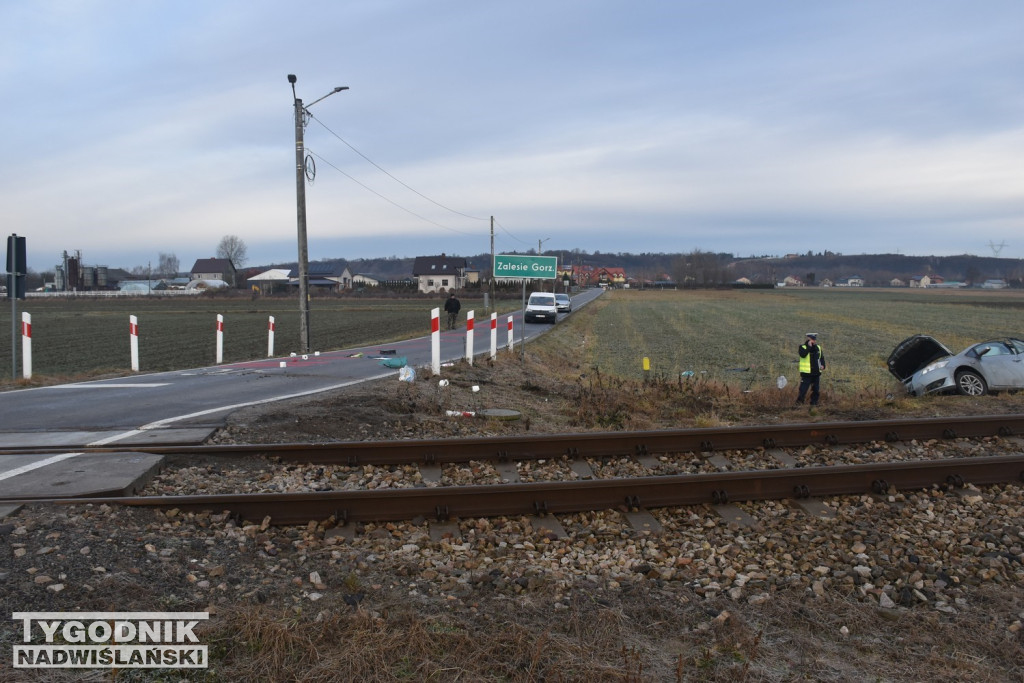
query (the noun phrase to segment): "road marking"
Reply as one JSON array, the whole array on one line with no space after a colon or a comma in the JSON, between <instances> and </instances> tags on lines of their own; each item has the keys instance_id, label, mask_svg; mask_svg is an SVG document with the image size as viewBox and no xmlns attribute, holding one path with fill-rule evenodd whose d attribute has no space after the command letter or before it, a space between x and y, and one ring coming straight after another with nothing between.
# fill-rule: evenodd
<instances>
[{"instance_id":1,"label":"road marking","mask_svg":"<svg viewBox=\"0 0 1024 683\"><path fill-rule=\"evenodd\" d=\"M131 437L145 432L162 428L179 421L190 419L220 412L237 410L242 408L312 395L350 386L364 382L393 376L397 373L392 371L374 376L345 382L325 387L307 391L214 408L164 419L144 425L137 429L114 435L110 437L88 444L88 446L98 446L105 445Z\"/></svg>"},{"instance_id":2,"label":"road marking","mask_svg":"<svg viewBox=\"0 0 1024 683\"><path fill-rule=\"evenodd\" d=\"M143 433L142 430L137 429L122 433L113 435L109 437L86 444L87 447L97 447L102 446L139 434Z\"/></svg>"},{"instance_id":3,"label":"road marking","mask_svg":"<svg viewBox=\"0 0 1024 683\"><path fill-rule=\"evenodd\" d=\"M48 465L72 458L83 454L80 452L73 452L56 455L46 459L27 465L22 466L2 473L0 473L0 481L44 467Z\"/></svg>"},{"instance_id":4,"label":"road marking","mask_svg":"<svg viewBox=\"0 0 1024 683\"><path fill-rule=\"evenodd\" d=\"M85 389L102 388L155 388L169 385L169 383L74 383L76 384L56 385L44 388L50 389L77 388Z\"/></svg>"}]
</instances>

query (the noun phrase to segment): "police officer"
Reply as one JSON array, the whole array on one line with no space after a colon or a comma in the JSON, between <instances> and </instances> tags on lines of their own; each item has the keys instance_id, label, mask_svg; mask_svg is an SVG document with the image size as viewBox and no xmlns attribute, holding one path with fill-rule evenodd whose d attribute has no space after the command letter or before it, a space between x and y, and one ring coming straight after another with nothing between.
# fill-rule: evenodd
<instances>
[{"instance_id":1,"label":"police officer","mask_svg":"<svg viewBox=\"0 0 1024 683\"><path fill-rule=\"evenodd\" d=\"M817 333L807 333L805 341L798 349L799 357L799 368L801 379L796 404L803 404L809 387L811 391L810 398L810 405L817 405L819 400L819 387L821 372L826 366L823 350L817 342Z\"/></svg>"}]
</instances>

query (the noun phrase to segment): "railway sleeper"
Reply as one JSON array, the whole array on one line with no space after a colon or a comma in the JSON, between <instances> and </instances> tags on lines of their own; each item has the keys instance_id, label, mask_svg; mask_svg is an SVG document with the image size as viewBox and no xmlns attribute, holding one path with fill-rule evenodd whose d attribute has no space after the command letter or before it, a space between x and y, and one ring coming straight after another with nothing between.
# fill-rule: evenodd
<instances>
[{"instance_id":1,"label":"railway sleeper","mask_svg":"<svg viewBox=\"0 0 1024 683\"><path fill-rule=\"evenodd\" d=\"M755 529L760 527L760 523L736 505L727 503L716 503L711 506L712 510L730 525L735 525L741 528L746 528Z\"/></svg>"},{"instance_id":2,"label":"railway sleeper","mask_svg":"<svg viewBox=\"0 0 1024 683\"><path fill-rule=\"evenodd\" d=\"M623 513L626 520L633 530L642 534L662 534L663 528L659 521L646 509L637 509L635 510L629 510Z\"/></svg>"},{"instance_id":3,"label":"railway sleeper","mask_svg":"<svg viewBox=\"0 0 1024 683\"><path fill-rule=\"evenodd\" d=\"M528 521L535 532L541 535L550 535L558 539L567 539L568 535L561 523L555 515L549 514L541 515L531 515L527 517Z\"/></svg>"},{"instance_id":4,"label":"railway sleeper","mask_svg":"<svg viewBox=\"0 0 1024 683\"><path fill-rule=\"evenodd\" d=\"M789 501L790 506L812 517L822 519L832 519L836 517L836 511L821 500L816 498L802 498L800 499L793 499Z\"/></svg>"}]
</instances>

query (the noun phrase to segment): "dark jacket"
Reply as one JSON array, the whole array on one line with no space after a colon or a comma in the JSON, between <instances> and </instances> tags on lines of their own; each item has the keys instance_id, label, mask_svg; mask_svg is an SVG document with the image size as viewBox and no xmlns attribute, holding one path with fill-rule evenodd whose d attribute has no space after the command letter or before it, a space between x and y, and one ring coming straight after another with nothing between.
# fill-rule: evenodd
<instances>
[{"instance_id":1,"label":"dark jacket","mask_svg":"<svg viewBox=\"0 0 1024 683\"><path fill-rule=\"evenodd\" d=\"M823 351L818 343L812 346L805 343L799 347L800 365L800 369L801 375L820 375L826 364Z\"/></svg>"},{"instance_id":2,"label":"dark jacket","mask_svg":"<svg viewBox=\"0 0 1024 683\"><path fill-rule=\"evenodd\" d=\"M451 297L447 299L444 305L444 311L450 313L458 313L461 308L461 304L459 300L455 297Z\"/></svg>"}]
</instances>

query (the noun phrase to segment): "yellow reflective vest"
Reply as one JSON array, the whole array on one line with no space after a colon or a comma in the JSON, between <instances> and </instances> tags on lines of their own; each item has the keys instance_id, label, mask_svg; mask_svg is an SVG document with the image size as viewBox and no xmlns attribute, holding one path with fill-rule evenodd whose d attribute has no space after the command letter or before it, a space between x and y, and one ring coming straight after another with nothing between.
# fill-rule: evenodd
<instances>
[{"instance_id":1,"label":"yellow reflective vest","mask_svg":"<svg viewBox=\"0 0 1024 683\"><path fill-rule=\"evenodd\" d=\"M815 356L813 349L806 344L801 346L801 350L806 350L806 354L801 356L799 362L799 372L803 374L812 374L812 357ZM815 369L820 371L824 357L823 350L820 344L815 345L818 351L816 359L819 363L819 367Z\"/></svg>"}]
</instances>

